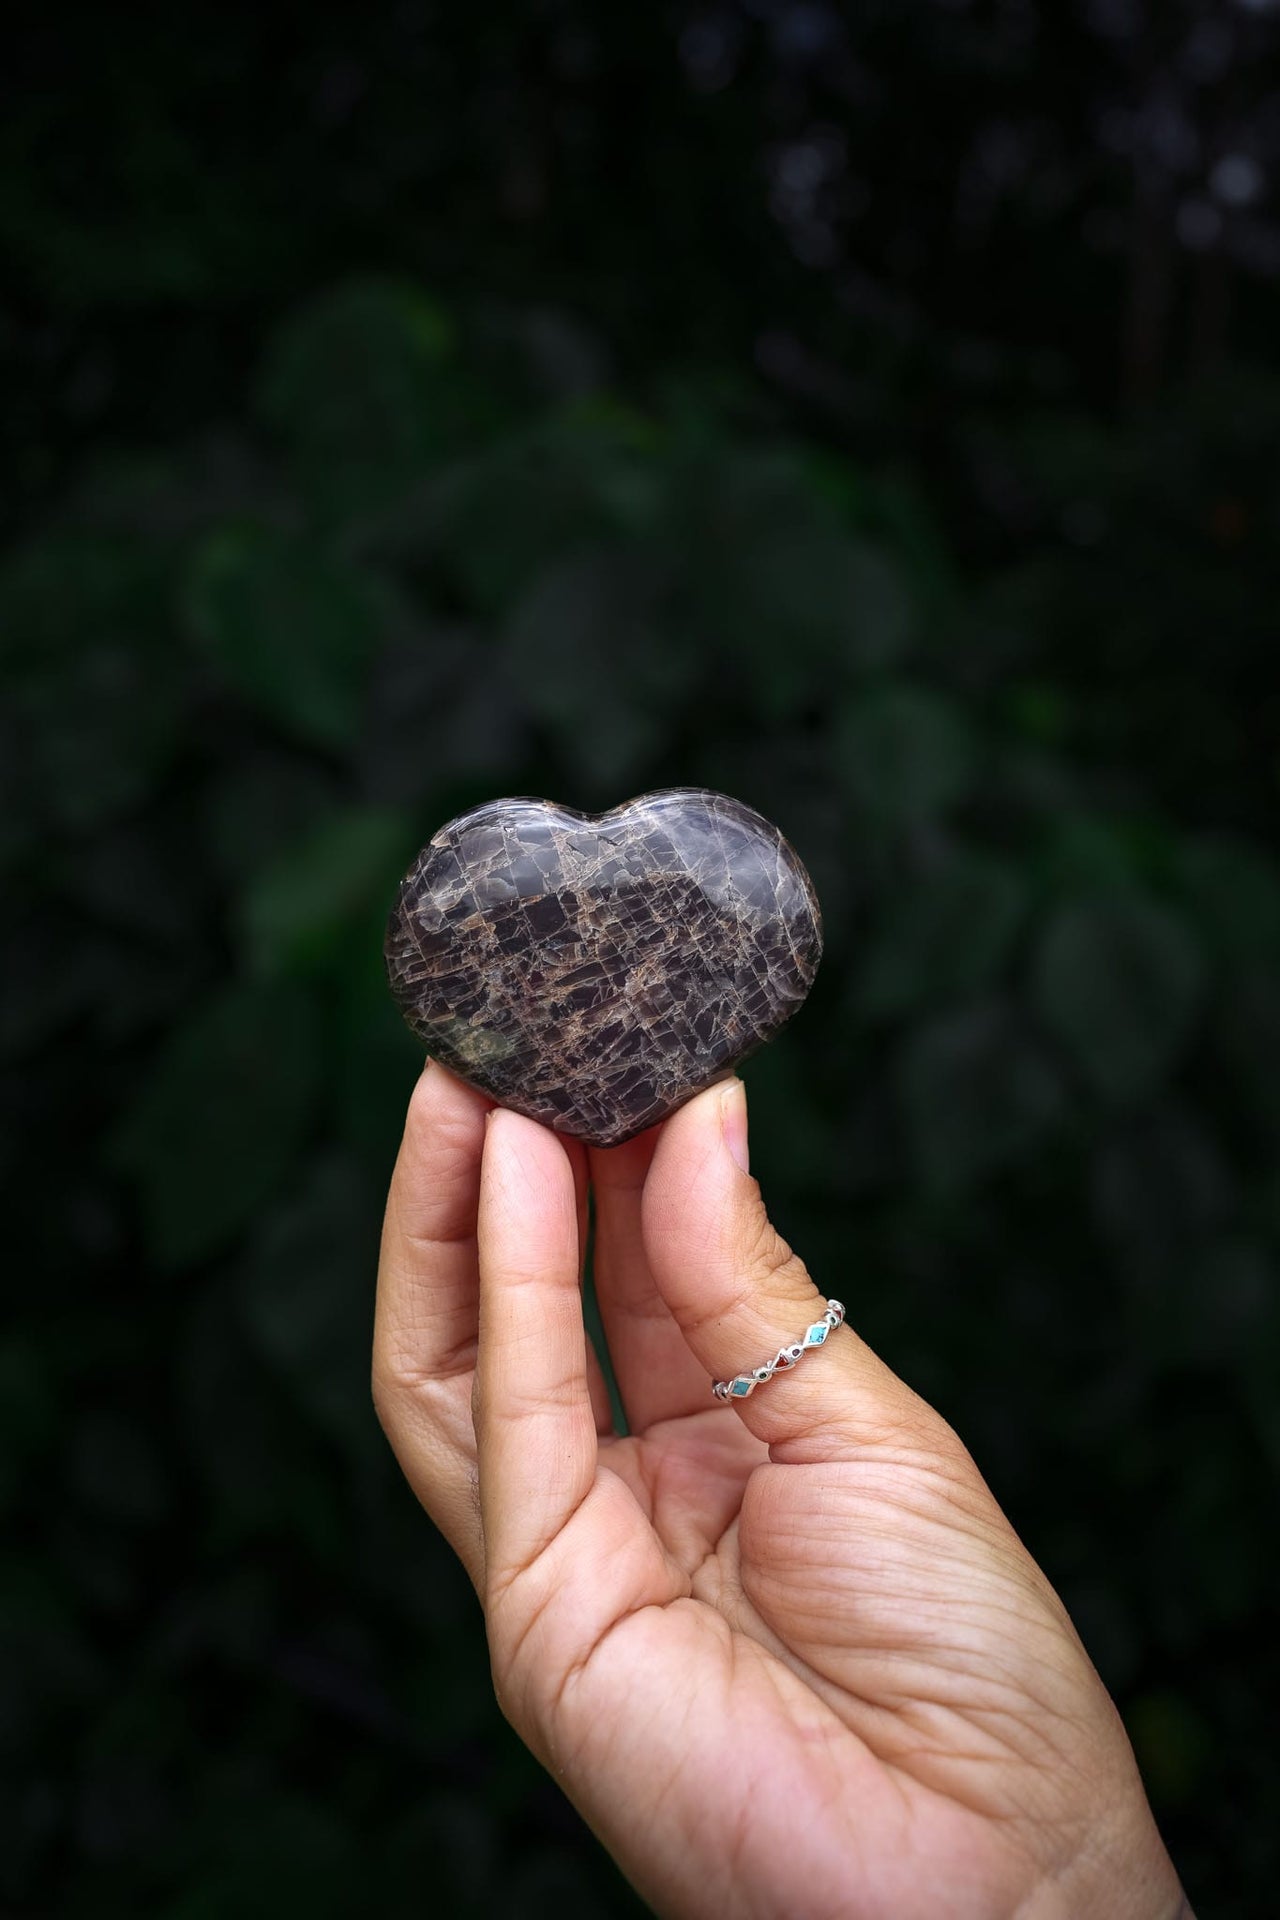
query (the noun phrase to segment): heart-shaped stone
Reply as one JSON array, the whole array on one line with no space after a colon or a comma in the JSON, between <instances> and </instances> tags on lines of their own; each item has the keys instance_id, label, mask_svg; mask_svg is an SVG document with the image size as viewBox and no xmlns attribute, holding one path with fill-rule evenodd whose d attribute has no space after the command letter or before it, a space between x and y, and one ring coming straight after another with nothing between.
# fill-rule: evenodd
<instances>
[{"instance_id":1,"label":"heart-shaped stone","mask_svg":"<svg viewBox=\"0 0 1280 1920\"><path fill-rule=\"evenodd\" d=\"M614 1146L661 1119L777 1032L808 994L822 951L818 902L805 868L779 830L738 801L701 789L667 789L593 816L528 797L491 801L459 817L437 832L403 881L390 917L385 952L391 989L410 1027L432 1056L502 1104L593 1145Z\"/></svg>"}]
</instances>

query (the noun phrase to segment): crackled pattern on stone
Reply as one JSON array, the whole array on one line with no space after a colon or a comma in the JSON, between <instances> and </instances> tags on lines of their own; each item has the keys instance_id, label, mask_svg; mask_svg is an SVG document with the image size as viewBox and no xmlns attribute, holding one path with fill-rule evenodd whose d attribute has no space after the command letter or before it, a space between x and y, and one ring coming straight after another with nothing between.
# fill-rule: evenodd
<instances>
[{"instance_id":1,"label":"crackled pattern on stone","mask_svg":"<svg viewBox=\"0 0 1280 1920\"><path fill-rule=\"evenodd\" d=\"M502 1104L593 1145L615 1145L655 1123L774 1034L805 999L822 953L817 899L803 866L778 829L735 800L700 789L671 789L647 795L600 815L585 815L535 798L499 799L458 817L434 836L402 883L389 923L385 951L391 989L410 1027L431 1055Z\"/></svg>"}]
</instances>

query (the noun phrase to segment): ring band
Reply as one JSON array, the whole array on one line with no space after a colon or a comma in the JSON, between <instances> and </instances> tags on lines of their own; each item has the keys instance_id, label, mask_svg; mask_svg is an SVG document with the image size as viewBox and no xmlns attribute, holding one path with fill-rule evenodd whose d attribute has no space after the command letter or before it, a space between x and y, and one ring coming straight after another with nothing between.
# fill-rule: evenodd
<instances>
[{"instance_id":1,"label":"ring band","mask_svg":"<svg viewBox=\"0 0 1280 1920\"><path fill-rule=\"evenodd\" d=\"M793 1368L807 1352L823 1345L830 1334L845 1319L845 1308L839 1300L828 1299L823 1317L808 1327L803 1335L779 1349L775 1357L752 1370L739 1374L730 1380L712 1381L712 1391L721 1401L746 1399L759 1386L766 1384L778 1370Z\"/></svg>"}]
</instances>

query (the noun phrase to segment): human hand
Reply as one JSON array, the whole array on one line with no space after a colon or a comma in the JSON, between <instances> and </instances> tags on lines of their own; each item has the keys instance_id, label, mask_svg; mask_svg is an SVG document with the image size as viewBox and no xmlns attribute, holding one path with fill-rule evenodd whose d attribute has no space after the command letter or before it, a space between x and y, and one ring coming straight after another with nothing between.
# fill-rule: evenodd
<instances>
[{"instance_id":1,"label":"human hand","mask_svg":"<svg viewBox=\"0 0 1280 1920\"><path fill-rule=\"evenodd\" d=\"M373 1381L379 1416L414 1491L460 1555L483 1603L501 1707L648 1902L663 1916L753 1916L757 1920L1050 1920L1189 1920L1190 1912L1152 1820L1124 1729L1057 1596L1016 1537L954 1431L844 1326L819 1350L730 1408L712 1398L709 1382L757 1363L820 1317L825 1300L770 1223L746 1162L746 1097L739 1081L717 1084L629 1145L589 1151L489 1102L432 1062L416 1087L389 1197L379 1282ZM583 1327L580 1288L589 1184L596 1204L594 1284L630 1433L613 1435L607 1391ZM843 1275L836 1287L857 1319L856 1286Z\"/></svg>"}]
</instances>

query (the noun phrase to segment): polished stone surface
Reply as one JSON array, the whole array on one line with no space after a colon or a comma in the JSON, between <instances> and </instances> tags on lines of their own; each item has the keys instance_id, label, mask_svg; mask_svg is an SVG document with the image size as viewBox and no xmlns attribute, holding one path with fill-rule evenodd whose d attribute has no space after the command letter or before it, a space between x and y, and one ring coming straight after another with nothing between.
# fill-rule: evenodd
<instances>
[{"instance_id":1,"label":"polished stone surface","mask_svg":"<svg viewBox=\"0 0 1280 1920\"><path fill-rule=\"evenodd\" d=\"M390 917L385 950L390 987L410 1027L434 1058L502 1104L593 1145L616 1145L658 1121L777 1032L808 994L822 952L821 918L813 887L798 857L776 828L738 801L701 789L667 789L593 816L527 797L491 801L452 821L435 835L404 880Z\"/></svg>"}]
</instances>

